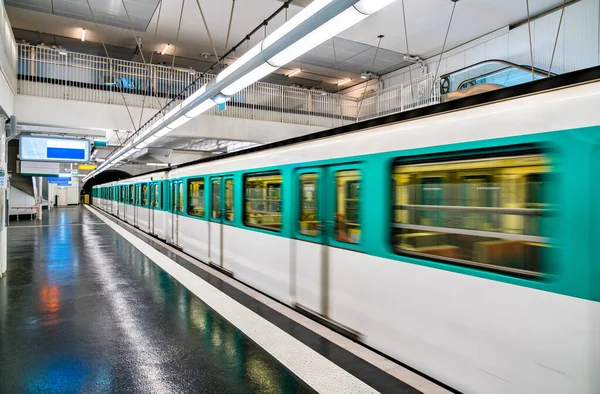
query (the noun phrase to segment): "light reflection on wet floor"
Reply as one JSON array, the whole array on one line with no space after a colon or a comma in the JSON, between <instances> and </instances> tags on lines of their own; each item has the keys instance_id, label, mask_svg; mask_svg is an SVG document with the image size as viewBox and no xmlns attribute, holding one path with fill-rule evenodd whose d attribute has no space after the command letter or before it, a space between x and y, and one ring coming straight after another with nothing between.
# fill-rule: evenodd
<instances>
[{"instance_id":1,"label":"light reflection on wet floor","mask_svg":"<svg viewBox=\"0 0 600 394\"><path fill-rule=\"evenodd\" d=\"M8 232L9 271L0 282L0 392L60 392L64 393L91 392L245 392L308 392L312 390L256 345L92 214L83 208L64 208L46 212L41 226L39 221L11 222Z\"/></svg>"}]
</instances>

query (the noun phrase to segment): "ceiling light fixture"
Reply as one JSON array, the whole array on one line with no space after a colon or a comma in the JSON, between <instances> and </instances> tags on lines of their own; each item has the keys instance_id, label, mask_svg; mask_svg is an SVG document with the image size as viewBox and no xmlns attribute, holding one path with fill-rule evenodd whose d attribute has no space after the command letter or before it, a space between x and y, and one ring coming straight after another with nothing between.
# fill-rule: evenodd
<instances>
[{"instance_id":1,"label":"ceiling light fixture","mask_svg":"<svg viewBox=\"0 0 600 394\"><path fill-rule=\"evenodd\" d=\"M301 72L303 71L300 69L298 69L296 70L286 76L291 77L292 77L300 73Z\"/></svg>"},{"instance_id":2,"label":"ceiling light fixture","mask_svg":"<svg viewBox=\"0 0 600 394\"><path fill-rule=\"evenodd\" d=\"M160 138L200 114L216 105L216 101L227 101L231 96L295 59L303 54L397 0L315 0L309 5L226 68L220 72L214 80L205 85L177 106L163 115L163 117L149 127L138 131L135 141L136 147L144 146L144 140L153 136ZM134 151L131 146L126 145L114 154L97 170L89 174L88 178L110 166L115 159L128 157ZM338 81L338 85L345 84L353 80L349 78ZM164 55L170 46L168 43L160 53ZM296 70L287 76L295 75L302 70Z\"/></svg>"},{"instance_id":3,"label":"ceiling light fixture","mask_svg":"<svg viewBox=\"0 0 600 394\"><path fill-rule=\"evenodd\" d=\"M81 35L81 41L83 42L85 41L86 33L86 29L84 28L82 28Z\"/></svg>"}]
</instances>

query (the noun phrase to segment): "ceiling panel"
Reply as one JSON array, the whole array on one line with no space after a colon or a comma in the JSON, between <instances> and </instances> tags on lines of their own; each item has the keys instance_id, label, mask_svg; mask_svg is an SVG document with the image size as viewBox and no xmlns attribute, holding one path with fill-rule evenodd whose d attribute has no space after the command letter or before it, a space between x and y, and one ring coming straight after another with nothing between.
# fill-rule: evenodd
<instances>
[{"instance_id":1,"label":"ceiling panel","mask_svg":"<svg viewBox=\"0 0 600 394\"><path fill-rule=\"evenodd\" d=\"M403 67L406 63L404 60L404 54L381 48L378 51L376 46L366 44L344 39L338 37L333 40L329 40L299 58L297 62L309 65L327 68L333 68L342 71L358 74L364 71L369 71L378 74Z\"/></svg>"},{"instance_id":2,"label":"ceiling panel","mask_svg":"<svg viewBox=\"0 0 600 394\"><path fill-rule=\"evenodd\" d=\"M7 5L10 5L32 10L36 11L52 13L52 0L6 0L3 2Z\"/></svg>"},{"instance_id":3,"label":"ceiling panel","mask_svg":"<svg viewBox=\"0 0 600 394\"><path fill-rule=\"evenodd\" d=\"M147 27L151 20L158 4L160 0L125 0L124 2L131 19L131 26L121 0L88 0L92 9L94 17L91 14L86 0L5 0L6 5L14 6L71 18L79 20L94 21L102 24L130 29L132 26L134 30L142 32L146 31Z\"/></svg>"}]
</instances>

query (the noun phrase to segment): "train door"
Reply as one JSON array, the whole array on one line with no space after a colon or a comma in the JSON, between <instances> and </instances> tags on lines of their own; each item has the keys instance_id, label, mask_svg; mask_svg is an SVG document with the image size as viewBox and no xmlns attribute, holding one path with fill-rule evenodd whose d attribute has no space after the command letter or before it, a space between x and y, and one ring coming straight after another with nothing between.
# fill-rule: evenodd
<instances>
[{"instance_id":1,"label":"train door","mask_svg":"<svg viewBox=\"0 0 600 394\"><path fill-rule=\"evenodd\" d=\"M171 222L171 241L174 245L178 245L179 221L179 213L183 212L184 205L183 200L183 181L173 181L171 184L171 190L172 206L173 210Z\"/></svg>"},{"instance_id":2,"label":"train door","mask_svg":"<svg viewBox=\"0 0 600 394\"><path fill-rule=\"evenodd\" d=\"M210 177L211 193L210 203L209 234L209 263L222 268L224 267L224 239L223 234L224 228L224 224L228 222L233 222L233 178L228 176Z\"/></svg>"},{"instance_id":3,"label":"train door","mask_svg":"<svg viewBox=\"0 0 600 394\"><path fill-rule=\"evenodd\" d=\"M158 196L157 191L158 187L158 183L152 182L150 185L150 195L149 208L148 206L149 212L149 218L148 229L151 234L155 235L155 209L157 206Z\"/></svg>"},{"instance_id":4,"label":"train door","mask_svg":"<svg viewBox=\"0 0 600 394\"><path fill-rule=\"evenodd\" d=\"M114 203L112 204L116 204L116 216L119 217L120 209L120 186L115 186L114 189Z\"/></svg>"},{"instance_id":5,"label":"train door","mask_svg":"<svg viewBox=\"0 0 600 394\"><path fill-rule=\"evenodd\" d=\"M134 202L134 225L135 227L139 227L138 221L139 211L140 200L141 194L140 185L135 185Z\"/></svg>"},{"instance_id":6,"label":"train door","mask_svg":"<svg viewBox=\"0 0 600 394\"><path fill-rule=\"evenodd\" d=\"M299 215L296 219L295 234L297 241L292 251L292 282L291 294L297 306L317 314L330 319L330 296L331 292L330 263L332 248L356 250L360 241L361 231L359 213L359 200L361 180L360 164L349 164L336 166L304 168L298 171L296 180L299 191L296 211Z\"/></svg>"}]
</instances>

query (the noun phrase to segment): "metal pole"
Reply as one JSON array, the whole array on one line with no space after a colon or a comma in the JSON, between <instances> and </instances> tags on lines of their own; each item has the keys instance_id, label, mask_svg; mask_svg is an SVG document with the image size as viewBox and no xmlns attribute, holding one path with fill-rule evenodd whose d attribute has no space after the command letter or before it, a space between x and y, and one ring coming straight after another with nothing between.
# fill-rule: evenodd
<instances>
[{"instance_id":1,"label":"metal pole","mask_svg":"<svg viewBox=\"0 0 600 394\"><path fill-rule=\"evenodd\" d=\"M38 213L38 220L42 220L42 215L43 197L43 188L42 190L43 177L38 177Z\"/></svg>"}]
</instances>

